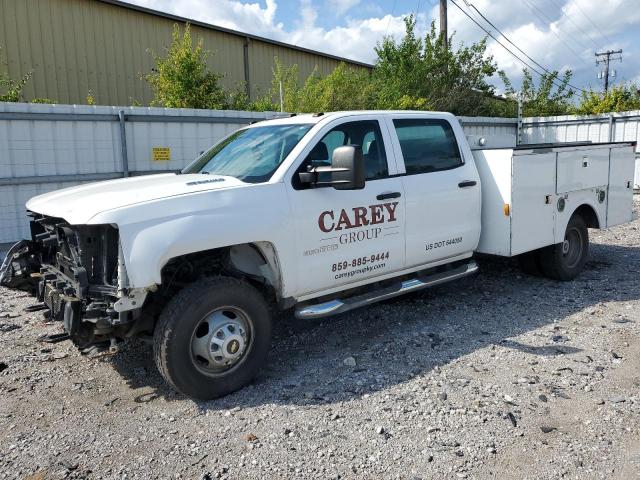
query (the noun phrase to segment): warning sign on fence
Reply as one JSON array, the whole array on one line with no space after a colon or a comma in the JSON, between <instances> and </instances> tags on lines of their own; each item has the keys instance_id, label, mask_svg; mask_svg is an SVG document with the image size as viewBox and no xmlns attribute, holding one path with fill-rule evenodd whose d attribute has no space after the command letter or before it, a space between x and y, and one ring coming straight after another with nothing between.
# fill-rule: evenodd
<instances>
[{"instance_id":1,"label":"warning sign on fence","mask_svg":"<svg viewBox=\"0 0 640 480\"><path fill-rule=\"evenodd\" d=\"M169 161L170 159L170 148L168 147L153 147L152 150L152 157L153 161Z\"/></svg>"}]
</instances>

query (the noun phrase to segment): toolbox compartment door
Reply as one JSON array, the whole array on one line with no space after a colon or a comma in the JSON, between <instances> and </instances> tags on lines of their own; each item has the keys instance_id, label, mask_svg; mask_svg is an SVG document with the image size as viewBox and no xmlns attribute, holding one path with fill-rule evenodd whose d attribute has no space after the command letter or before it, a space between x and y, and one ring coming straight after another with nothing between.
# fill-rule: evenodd
<instances>
[{"instance_id":1,"label":"toolbox compartment door","mask_svg":"<svg viewBox=\"0 0 640 480\"><path fill-rule=\"evenodd\" d=\"M477 251L481 253L504 256L511 256L511 216L505 213L505 205L511 205L512 159L514 149L492 149L490 150L476 150L472 152L481 181L482 202L481 207L481 234Z\"/></svg>"},{"instance_id":2,"label":"toolbox compartment door","mask_svg":"<svg viewBox=\"0 0 640 480\"><path fill-rule=\"evenodd\" d=\"M512 161L512 194L511 217L511 256L513 256L553 244L555 223L554 214L555 210L556 162L556 152L521 154L514 154Z\"/></svg>"},{"instance_id":3,"label":"toolbox compartment door","mask_svg":"<svg viewBox=\"0 0 640 480\"><path fill-rule=\"evenodd\" d=\"M625 145L610 147L610 159L609 166L607 216L606 222L608 227L624 223L629 222L633 219L633 192L635 161L635 154L634 150L635 146Z\"/></svg>"},{"instance_id":4,"label":"toolbox compartment door","mask_svg":"<svg viewBox=\"0 0 640 480\"><path fill-rule=\"evenodd\" d=\"M587 149L578 149L558 152L557 165L557 178L556 193L560 194L580 190L598 187L607 185L609 173L609 148L591 148Z\"/></svg>"}]
</instances>

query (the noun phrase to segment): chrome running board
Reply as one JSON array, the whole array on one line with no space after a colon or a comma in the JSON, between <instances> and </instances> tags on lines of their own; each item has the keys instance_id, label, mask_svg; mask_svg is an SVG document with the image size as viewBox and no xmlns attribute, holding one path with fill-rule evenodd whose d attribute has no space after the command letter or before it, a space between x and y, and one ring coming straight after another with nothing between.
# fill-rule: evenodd
<instances>
[{"instance_id":1,"label":"chrome running board","mask_svg":"<svg viewBox=\"0 0 640 480\"><path fill-rule=\"evenodd\" d=\"M408 293L434 286L471 275L477 272L479 266L472 260L466 264L446 271L426 276L418 276L412 279L406 280L401 283L344 299L334 299L320 304L303 306L296 309L295 316L300 319L315 319L338 314Z\"/></svg>"}]
</instances>

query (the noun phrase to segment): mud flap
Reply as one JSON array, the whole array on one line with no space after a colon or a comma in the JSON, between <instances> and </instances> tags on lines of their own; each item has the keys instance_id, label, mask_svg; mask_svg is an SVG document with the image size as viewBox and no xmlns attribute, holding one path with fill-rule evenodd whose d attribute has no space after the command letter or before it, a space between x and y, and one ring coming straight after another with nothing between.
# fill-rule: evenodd
<instances>
[{"instance_id":1,"label":"mud flap","mask_svg":"<svg viewBox=\"0 0 640 480\"><path fill-rule=\"evenodd\" d=\"M26 240L22 240L13 245L8 252L0 267L0 285L11 288L33 292L35 288L35 281L31 277L31 273L37 273L39 268L39 263L34 255L31 241Z\"/></svg>"}]
</instances>

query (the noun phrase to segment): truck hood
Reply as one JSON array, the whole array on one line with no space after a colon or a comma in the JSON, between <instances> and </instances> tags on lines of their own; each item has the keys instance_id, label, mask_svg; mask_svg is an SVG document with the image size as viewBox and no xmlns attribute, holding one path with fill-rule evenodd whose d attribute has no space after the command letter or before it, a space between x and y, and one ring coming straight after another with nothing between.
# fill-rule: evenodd
<instances>
[{"instance_id":1,"label":"truck hood","mask_svg":"<svg viewBox=\"0 0 640 480\"><path fill-rule=\"evenodd\" d=\"M103 212L145 202L156 200L173 196L189 194L204 191L233 188L248 185L243 182L232 177L200 174L170 174L164 174L140 176L93 183L58 190L31 198L26 205L27 209L37 213L64 219L71 224L81 224L88 223L92 217Z\"/></svg>"}]
</instances>

